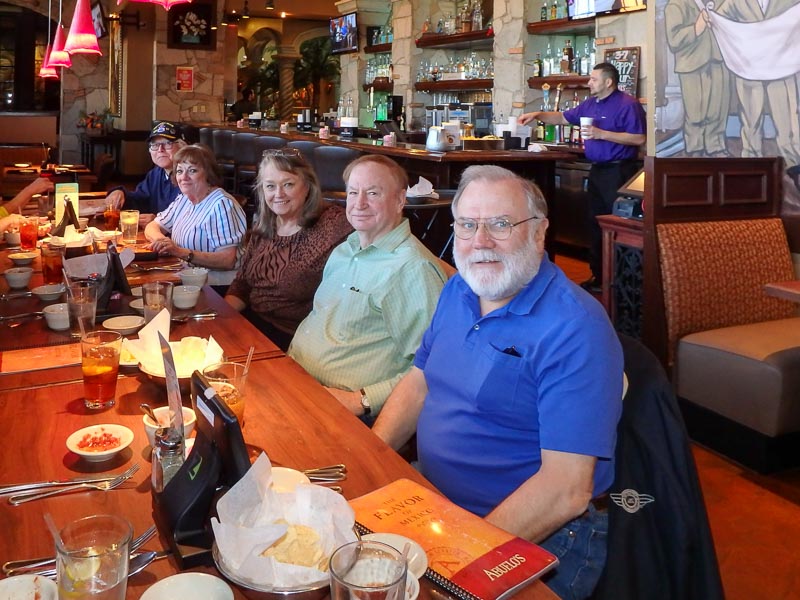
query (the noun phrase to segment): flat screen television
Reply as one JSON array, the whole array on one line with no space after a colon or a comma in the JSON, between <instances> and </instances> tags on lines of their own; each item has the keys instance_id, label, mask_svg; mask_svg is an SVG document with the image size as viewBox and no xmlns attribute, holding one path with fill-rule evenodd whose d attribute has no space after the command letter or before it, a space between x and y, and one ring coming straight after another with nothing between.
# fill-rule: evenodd
<instances>
[{"instance_id":1,"label":"flat screen television","mask_svg":"<svg viewBox=\"0 0 800 600\"><path fill-rule=\"evenodd\" d=\"M568 0L567 4L568 18L572 20L591 17L595 15L605 15L617 13L629 12L646 9L646 0Z\"/></svg>"},{"instance_id":2,"label":"flat screen television","mask_svg":"<svg viewBox=\"0 0 800 600\"><path fill-rule=\"evenodd\" d=\"M353 12L330 19L329 31L331 43L331 52L334 54L341 54L358 52L358 36L357 13Z\"/></svg>"},{"instance_id":3,"label":"flat screen television","mask_svg":"<svg viewBox=\"0 0 800 600\"><path fill-rule=\"evenodd\" d=\"M94 31L98 39L108 35L108 29L107 31L105 12L100 1L91 6L91 13Z\"/></svg>"}]
</instances>

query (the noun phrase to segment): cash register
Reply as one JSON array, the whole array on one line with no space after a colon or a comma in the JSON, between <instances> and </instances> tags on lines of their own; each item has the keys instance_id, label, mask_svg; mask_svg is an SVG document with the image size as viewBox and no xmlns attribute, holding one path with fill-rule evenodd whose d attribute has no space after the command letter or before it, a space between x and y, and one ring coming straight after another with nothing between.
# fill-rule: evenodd
<instances>
[{"instance_id":1,"label":"cash register","mask_svg":"<svg viewBox=\"0 0 800 600\"><path fill-rule=\"evenodd\" d=\"M626 218L643 219L643 203L645 180L645 170L641 169L631 178L620 187L617 192L619 195L615 201L612 208L612 215Z\"/></svg>"}]
</instances>

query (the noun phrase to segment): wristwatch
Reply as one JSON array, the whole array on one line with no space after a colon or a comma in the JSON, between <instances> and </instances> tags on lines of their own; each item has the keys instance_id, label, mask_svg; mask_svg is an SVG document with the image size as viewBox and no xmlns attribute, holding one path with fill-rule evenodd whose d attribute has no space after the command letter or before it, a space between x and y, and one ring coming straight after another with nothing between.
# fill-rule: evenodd
<instances>
[{"instance_id":1,"label":"wristwatch","mask_svg":"<svg viewBox=\"0 0 800 600\"><path fill-rule=\"evenodd\" d=\"M365 390L362 388L360 389L361 399L361 405L364 411L364 415L371 415L371 406Z\"/></svg>"},{"instance_id":2,"label":"wristwatch","mask_svg":"<svg viewBox=\"0 0 800 600\"><path fill-rule=\"evenodd\" d=\"M189 251L189 253L186 258L186 262L191 264L193 261L194 256L194 252L193 251Z\"/></svg>"}]
</instances>

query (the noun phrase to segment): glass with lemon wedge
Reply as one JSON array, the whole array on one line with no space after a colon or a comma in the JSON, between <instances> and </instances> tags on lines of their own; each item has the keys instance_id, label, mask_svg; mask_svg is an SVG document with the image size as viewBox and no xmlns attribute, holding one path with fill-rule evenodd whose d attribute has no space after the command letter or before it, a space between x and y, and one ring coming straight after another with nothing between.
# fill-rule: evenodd
<instances>
[{"instance_id":1,"label":"glass with lemon wedge","mask_svg":"<svg viewBox=\"0 0 800 600\"><path fill-rule=\"evenodd\" d=\"M87 408L95 409L108 408L114 405L117 380L119 369L120 356L122 337L119 333L108 331L92 331L87 333L81 338L82 366L85 404Z\"/></svg>"},{"instance_id":2,"label":"glass with lemon wedge","mask_svg":"<svg viewBox=\"0 0 800 600\"><path fill-rule=\"evenodd\" d=\"M123 518L111 515L93 515L72 522L62 529L56 544L58 596L60 600L73 599L114 600L124 600L126 594L129 563L129 546L132 535L132 528L129 522Z\"/></svg>"}]
</instances>

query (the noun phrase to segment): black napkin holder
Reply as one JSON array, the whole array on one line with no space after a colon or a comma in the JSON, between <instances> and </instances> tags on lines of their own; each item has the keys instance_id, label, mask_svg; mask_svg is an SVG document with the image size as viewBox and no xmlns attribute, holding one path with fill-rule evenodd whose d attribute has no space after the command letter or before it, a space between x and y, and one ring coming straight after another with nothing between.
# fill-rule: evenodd
<instances>
[{"instance_id":1,"label":"black napkin holder","mask_svg":"<svg viewBox=\"0 0 800 600\"><path fill-rule=\"evenodd\" d=\"M57 226L50 231L51 236L62 237L64 236L68 225L72 224L77 232L79 225L78 218L74 210L72 203L64 200L65 205L65 209L61 220Z\"/></svg>"}]
</instances>

